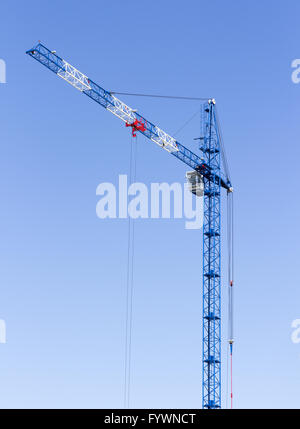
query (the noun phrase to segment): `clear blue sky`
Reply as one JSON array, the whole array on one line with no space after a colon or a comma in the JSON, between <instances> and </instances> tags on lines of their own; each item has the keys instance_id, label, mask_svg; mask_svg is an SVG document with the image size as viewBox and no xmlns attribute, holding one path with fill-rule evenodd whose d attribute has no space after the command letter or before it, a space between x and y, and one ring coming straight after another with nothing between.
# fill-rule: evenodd
<instances>
[{"instance_id":1,"label":"clear blue sky","mask_svg":"<svg viewBox=\"0 0 300 429\"><path fill-rule=\"evenodd\" d=\"M300 345L291 343L291 321L300 317L299 256L299 134L300 86L291 82L291 61L300 57L299 17L300 7L297 1L277 2L169 1L63 1L42 2L30 0L26 2L4 2L1 7L0 26L0 57L7 63L7 84L0 85L0 142L1 221L0 226L0 317L7 323L7 344L0 344L0 407L123 407L125 290L127 235L127 220L99 220L96 216L96 186L103 181L116 182L118 175L129 173L129 132L115 117L65 83L24 53L39 40L109 90L216 97L235 191L236 225L236 259L234 387L236 407L299 407L300 385ZM201 407L201 231L186 231L182 220L141 220L136 222L135 294L134 299L132 407ZM185 165L139 137L137 178L141 181L184 181ZM174 132L198 108L198 104L123 97L124 101L169 132ZM178 135L178 140L189 145L198 133L199 124L195 123ZM224 282L224 349L226 333L226 286ZM226 385L225 357L223 380Z\"/></svg>"}]
</instances>

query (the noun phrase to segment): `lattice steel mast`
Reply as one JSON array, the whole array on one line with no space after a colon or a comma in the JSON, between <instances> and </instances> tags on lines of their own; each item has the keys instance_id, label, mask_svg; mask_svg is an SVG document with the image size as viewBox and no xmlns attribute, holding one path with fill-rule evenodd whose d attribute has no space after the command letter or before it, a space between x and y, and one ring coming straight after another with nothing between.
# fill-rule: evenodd
<instances>
[{"instance_id":1,"label":"lattice steel mast","mask_svg":"<svg viewBox=\"0 0 300 429\"><path fill-rule=\"evenodd\" d=\"M220 222L221 218L220 207L220 194L221 188L220 184L214 180L209 180L203 177L204 183L204 211L203 234L203 379L202 394L203 408L221 408L221 328L220 323L221 317L220 282L221 274L220 270L221 266L220 261L221 257L220 248ZM220 147L216 125L214 105L214 101L211 100L204 106L203 125L204 130L203 143L200 149L202 151L205 162L209 167L213 176L218 177L220 174Z\"/></svg>"}]
</instances>

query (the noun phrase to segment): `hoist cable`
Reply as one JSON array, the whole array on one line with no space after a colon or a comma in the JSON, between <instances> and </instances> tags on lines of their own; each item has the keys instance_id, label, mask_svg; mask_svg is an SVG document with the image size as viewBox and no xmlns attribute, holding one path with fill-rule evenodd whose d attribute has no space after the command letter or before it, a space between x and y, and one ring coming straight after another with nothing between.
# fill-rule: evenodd
<instances>
[{"instance_id":1,"label":"hoist cable","mask_svg":"<svg viewBox=\"0 0 300 429\"><path fill-rule=\"evenodd\" d=\"M220 144L221 152L222 159L225 172L226 178L229 182L231 182L230 175L230 173L227 160L225 148L223 141L223 138L221 129L220 122L218 114L217 109L215 109L217 126L219 139Z\"/></svg>"},{"instance_id":2,"label":"hoist cable","mask_svg":"<svg viewBox=\"0 0 300 429\"><path fill-rule=\"evenodd\" d=\"M228 400L229 382L229 361L230 357L229 355L230 351L229 342L227 345L227 356L226 354L227 361L226 378L226 409L228 409Z\"/></svg>"},{"instance_id":3,"label":"hoist cable","mask_svg":"<svg viewBox=\"0 0 300 429\"><path fill-rule=\"evenodd\" d=\"M229 201L229 197L227 192L227 200L226 198L227 206L227 231L226 229L227 235L227 254L228 262L227 267L228 285L230 281L230 269L231 265L230 258L231 260L230 249L230 220ZM227 346L227 369L226 390L226 410L228 407L229 384L229 372L230 350L230 346L228 341ZM229 340L230 336L230 299L229 286L228 289L228 319L227 321L228 323L227 327L228 331L227 340Z\"/></svg>"},{"instance_id":4,"label":"hoist cable","mask_svg":"<svg viewBox=\"0 0 300 429\"><path fill-rule=\"evenodd\" d=\"M233 193L231 196L231 253L232 251L231 261L232 267L231 265L232 286L232 294L231 311L232 315L231 320L232 328L232 333L231 354L231 408L233 408L233 382L232 363L233 355L232 351L233 345L233 337L234 333L233 328L234 328L233 323L233 317L234 317L233 313L234 297L233 293L234 277L234 204Z\"/></svg>"},{"instance_id":5,"label":"hoist cable","mask_svg":"<svg viewBox=\"0 0 300 429\"><path fill-rule=\"evenodd\" d=\"M198 108L197 110L183 125L178 129L177 130L174 134L173 132L172 134L175 138L179 133L180 132L194 119L194 117L200 113L200 111Z\"/></svg>"},{"instance_id":6,"label":"hoist cable","mask_svg":"<svg viewBox=\"0 0 300 429\"><path fill-rule=\"evenodd\" d=\"M125 357L124 380L124 408L129 408L130 398L131 361L132 328L133 291L134 278L133 274L134 256L134 219L131 219L130 212L128 215L128 235L127 258L127 270L126 293L126 312L125 335ZM136 179L136 162L137 142L133 143L135 138L131 137L130 146L130 161L129 184L135 183Z\"/></svg>"},{"instance_id":7,"label":"hoist cable","mask_svg":"<svg viewBox=\"0 0 300 429\"><path fill-rule=\"evenodd\" d=\"M126 310L125 315L126 313L125 322L125 356L124 379L124 408L128 407L127 406L127 381L128 359L128 328L129 306L129 285L130 273L129 269L130 265L130 253L131 231L131 220L129 216L128 221L128 229L127 252L127 267L126 290ZM130 143L130 159L129 176L129 180L131 183L132 171L132 140Z\"/></svg>"},{"instance_id":8,"label":"hoist cable","mask_svg":"<svg viewBox=\"0 0 300 429\"><path fill-rule=\"evenodd\" d=\"M233 408L233 375L232 371L233 347L234 338L233 333L233 295L234 275L233 271L234 267L234 257L233 234L234 221L233 212L233 193L228 191L227 196L227 233L228 255L228 345L230 364L230 408ZM226 403L228 406L228 369L227 372L227 396ZM227 369L229 364L227 359Z\"/></svg>"},{"instance_id":9,"label":"hoist cable","mask_svg":"<svg viewBox=\"0 0 300 429\"><path fill-rule=\"evenodd\" d=\"M133 218L132 221L132 240L131 245L132 243L131 256L131 279L130 290L129 313L129 333L128 356L128 384L127 399L127 403L128 409L130 402L130 395L131 373L131 366L132 344L132 332L133 310L133 303L134 281L134 247L135 241L134 243L135 231L135 223ZM132 183L136 183L136 178L137 156L137 136L132 144L134 145L133 156L134 158L133 179Z\"/></svg>"},{"instance_id":10,"label":"hoist cable","mask_svg":"<svg viewBox=\"0 0 300 429\"><path fill-rule=\"evenodd\" d=\"M133 93L124 92L110 91L110 94L115 95L124 95L131 96L148 97L157 98L174 99L181 100L208 101L209 99L210 98L196 97L174 96L166 95L149 94Z\"/></svg>"}]
</instances>

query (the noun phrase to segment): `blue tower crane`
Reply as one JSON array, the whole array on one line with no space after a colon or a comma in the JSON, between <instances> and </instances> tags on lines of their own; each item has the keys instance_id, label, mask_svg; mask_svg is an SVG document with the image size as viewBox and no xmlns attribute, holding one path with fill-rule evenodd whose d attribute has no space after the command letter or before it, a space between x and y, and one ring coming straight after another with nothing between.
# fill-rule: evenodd
<instances>
[{"instance_id":1,"label":"blue tower crane","mask_svg":"<svg viewBox=\"0 0 300 429\"><path fill-rule=\"evenodd\" d=\"M36 46L26 52L30 56L38 61L75 88L95 101L123 121L127 127L131 127L133 137L139 132L193 169L204 183L204 213L203 236L203 360L202 383L202 407L212 409L221 408L221 262L221 253L220 249L221 235L221 187L229 193L233 192L228 173L221 168L221 159L222 145L215 105L215 100L209 99L203 106L203 132L200 147L203 156L198 156L157 126L153 124L117 98L110 92L104 89L59 56L39 42ZM231 348L233 341L230 337Z\"/></svg>"}]
</instances>

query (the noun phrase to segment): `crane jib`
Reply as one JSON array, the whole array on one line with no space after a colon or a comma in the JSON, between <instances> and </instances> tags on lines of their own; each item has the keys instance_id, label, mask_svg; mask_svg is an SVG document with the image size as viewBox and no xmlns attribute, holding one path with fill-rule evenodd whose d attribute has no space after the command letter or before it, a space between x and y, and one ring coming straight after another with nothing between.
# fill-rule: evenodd
<instances>
[{"instance_id":1,"label":"crane jib","mask_svg":"<svg viewBox=\"0 0 300 429\"><path fill-rule=\"evenodd\" d=\"M124 121L126 126L130 126L134 134L138 131L148 138L192 168L197 171L209 180L220 182L221 186L226 189L230 189L230 185L223 178L212 174L202 166L203 163L200 157L188 149L158 127L147 120L108 91L104 89L63 59L57 55L55 51L51 51L39 42L35 47L25 52L38 61L74 87L91 98L99 104Z\"/></svg>"}]
</instances>

